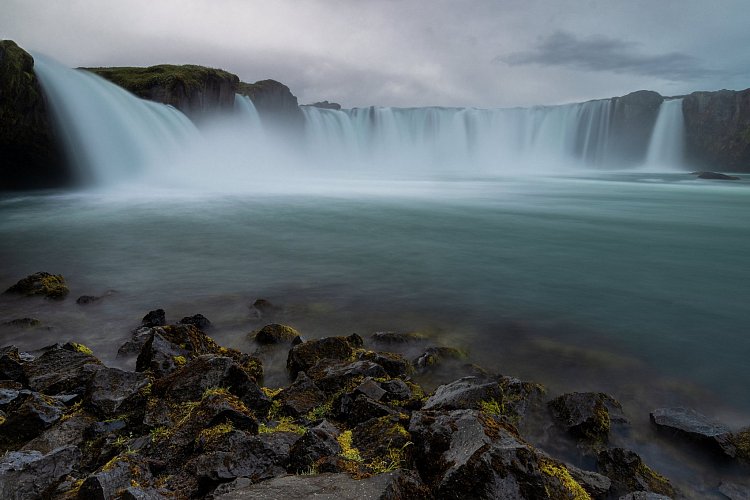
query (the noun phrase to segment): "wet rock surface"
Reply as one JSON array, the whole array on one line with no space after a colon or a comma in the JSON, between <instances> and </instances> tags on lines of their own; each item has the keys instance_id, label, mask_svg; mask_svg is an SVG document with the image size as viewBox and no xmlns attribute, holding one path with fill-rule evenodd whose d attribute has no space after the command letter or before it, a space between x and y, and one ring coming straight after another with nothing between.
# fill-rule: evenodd
<instances>
[{"instance_id":1,"label":"wet rock surface","mask_svg":"<svg viewBox=\"0 0 750 500\"><path fill-rule=\"evenodd\" d=\"M683 437L733 458L737 455L737 448L731 432L726 426L714 421L692 409L677 407L679 408L659 408L650 413L650 417L653 424L661 431L671 435Z\"/></svg>"},{"instance_id":2,"label":"wet rock surface","mask_svg":"<svg viewBox=\"0 0 750 500\"><path fill-rule=\"evenodd\" d=\"M27 296L41 296L46 298L59 300L65 298L70 291L62 275L54 275L47 272L38 272L22 279L5 291L6 294L19 294Z\"/></svg>"},{"instance_id":3,"label":"wet rock surface","mask_svg":"<svg viewBox=\"0 0 750 500\"><path fill-rule=\"evenodd\" d=\"M625 421L620 403L610 396L603 393L568 393L551 400L548 405L557 423L570 434L593 443L602 443L608 440L612 420Z\"/></svg>"}]
</instances>

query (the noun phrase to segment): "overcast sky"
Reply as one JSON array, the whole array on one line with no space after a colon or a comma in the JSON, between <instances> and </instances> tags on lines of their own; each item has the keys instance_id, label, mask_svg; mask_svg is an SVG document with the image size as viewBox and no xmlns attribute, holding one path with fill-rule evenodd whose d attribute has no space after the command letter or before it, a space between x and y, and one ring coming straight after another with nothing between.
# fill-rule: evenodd
<instances>
[{"instance_id":1,"label":"overcast sky","mask_svg":"<svg viewBox=\"0 0 750 500\"><path fill-rule=\"evenodd\" d=\"M750 87L750 1L746 0L453 0L2 0L0 38L12 39L26 49L49 55L72 67L193 63L223 68L250 82L271 77L288 85L303 104L328 99L348 107L373 105L505 107L563 103L615 96L646 88L672 96L696 90L739 89Z\"/></svg>"}]
</instances>

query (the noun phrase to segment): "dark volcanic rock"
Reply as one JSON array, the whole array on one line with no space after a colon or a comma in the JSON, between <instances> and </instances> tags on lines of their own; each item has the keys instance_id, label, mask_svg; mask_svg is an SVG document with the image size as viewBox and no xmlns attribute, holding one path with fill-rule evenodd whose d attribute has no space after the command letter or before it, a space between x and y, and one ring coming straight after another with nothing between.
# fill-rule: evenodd
<instances>
[{"instance_id":1,"label":"dark volcanic rock","mask_svg":"<svg viewBox=\"0 0 750 500\"><path fill-rule=\"evenodd\" d=\"M234 100L239 84L239 77L223 70L194 65L169 65L166 64L148 67L82 68L102 77L142 98L174 106L194 121L198 121L221 112L232 112L234 108Z\"/></svg>"},{"instance_id":2,"label":"dark volcanic rock","mask_svg":"<svg viewBox=\"0 0 750 500\"><path fill-rule=\"evenodd\" d=\"M427 336L419 332L412 332L400 333L396 332L387 331L383 332L376 332L371 335L371 338L374 342L384 344L404 344L417 342L427 340Z\"/></svg>"},{"instance_id":3,"label":"dark volcanic rock","mask_svg":"<svg viewBox=\"0 0 750 500\"><path fill-rule=\"evenodd\" d=\"M13 381L20 382L24 380L23 368L21 362L18 350L16 346L6 346L0 349L0 379L13 380Z\"/></svg>"},{"instance_id":4,"label":"dark volcanic rock","mask_svg":"<svg viewBox=\"0 0 750 500\"><path fill-rule=\"evenodd\" d=\"M359 359L370 361L379 365L383 368L390 377L399 377L406 376L412 373L414 370L410 362L400 354L395 353L383 352L365 351L359 355Z\"/></svg>"},{"instance_id":5,"label":"dark volcanic rock","mask_svg":"<svg viewBox=\"0 0 750 500\"><path fill-rule=\"evenodd\" d=\"M726 482L722 482L719 487L719 492L726 497L731 500L750 500L750 486L744 486L734 483Z\"/></svg>"},{"instance_id":6,"label":"dark volcanic rock","mask_svg":"<svg viewBox=\"0 0 750 500\"><path fill-rule=\"evenodd\" d=\"M0 40L0 191L12 189L28 189L58 187L70 182L70 176L52 126L52 121L43 91L34 72L34 58L10 40Z\"/></svg>"},{"instance_id":7,"label":"dark volcanic rock","mask_svg":"<svg viewBox=\"0 0 750 500\"><path fill-rule=\"evenodd\" d=\"M613 98L610 102L612 115L611 128L607 144L608 152L615 161L628 165L640 164L644 161L651 137L663 98L660 94L652 91L640 90L621 97Z\"/></svg>"},{"instance_id":8,"label":"dark volcanic rock","mask_svg":"<svg viewBox=\"0 0 750 500\"><path fill-rule=\"evenodd\" d=\"M211 322L207 318L201 314L196 314L189 317L184 317L178 322L181 324L188 324L193 325L202 330L205 330L211 327Z\"/></svg>"},{"instance_id":9,"label":"dark volcanic rock","mask_svg":"<svg viewBox=\"0 0 750 500\"><path fill-rule=\"evenodd\" d=\"M711 448L732 458L736 456L737 450L731 432L722 424L712 421L707 417L691 409L679 408L659 408L650 413L650 419L660 430L677 435L681 435L698 443L704 444Z\"/></svg>"},{"instance_id":10,"label":"dark volcanic rock","mask_svg":"<svg viewBox=\"0 0 750 500\"><path fill-rule=\"evenodd\" d=\"M40 320L34 318L30 318L26 317L27 318L20 318L16 319L3 323L3 325L8 326L19 328L32 328L40 326L42 324Z\"/></svg>"},{"instance_id":11,"label":"dark volcanic rock","mask_svg":"<svg viewBox=\"0 0 750 500\"><path fill-rule=\"evenodd\" d=\"M23 364L24 374L29 386L32 390L43 392L50 395L66 393L71 394L83 394L95 372L101 367L101 362L91 354L89 350L80 344L70 343L63 346L57 345L53 346L41 355L30 362Z\"/></svg>"},{"instance_id":12,"label":"dark volcanic rock","mask_svg":"<svg viewBox=\"0 0 750 500\"><path fill-rule=\"evenodd\" d=\"M721 173L706 171L698 172L697 176L699 179L722 180L740 180L740 177L727 175Z\"/></svg>"},{"instance_id":13,"label":"dark volcanic rock","mask_svg":"<svg viewBox=\"0 0 750 500\"><path fill-rule=\"evenodd\" d=\"M264 124L274 127L301 129L304 124L304 116L298 105L297 99L286 85L274 80L262 80L251 84L240 82L237 92L250 97Z\"/></svg>"},{"instance_id":14,"label":"dark volcanic rock","mask_svg":"<svg viewBox=\"0 0 750 500\"><path fill-rule=\"evenodd\" d=\"M134 461L122 458L118 458L108 463L106 467L93 474L89 475L82 484L79 491L78 498L105 500L112 498L117 498L119 492L127 487L131 486L131 480L134 480L136 476L133 472L137 472L137 477L142 481L150 479L150 473L147 467L141 466Z\"/></svg>"},{"instance_id":15,"label":"dark volcanic rock","mask_svg":"<svg viewBox=\"0 0 750 500\"><path fill-rule=\"evenodd\" d=\"M20 451L7 453L0 460L0 498L11 500L23 500L47 497L56 483L73 470L79 460L81 453L76 447L70 446L57 449L45 454L35 451Z\"/></svg>"},{"instance_id":16,"label":"dark volcanic rock","mask_svg":"<svg viewBox=\"0 0 750 500\"><path fill-rule=\"evenodd\" d=\"M322 109L341 110L341 105L335 102L331 102L327 101L323 101L312 103L314 104L300 105L303 106L315 107Z\"/></svg>"},{"instance_id":17,"label":"dark volcanic rock","mask_svg":"<svg viewBox=\"0 0 750 500\"><path fill-rule=\"evenodd\" d=\"M55 275L45 272L38 272L20 280L14 285L7 289L4 293L13 294L21 294L27 296L42 296L52 299L63 299L70 292L62 275Z\"/></svg>"},{"instance_id":18,"label":"dark volcanic rock","mask_svg":"<svg viewBox=\"0 0 750 500\"><path fill-rule=\"evenodd\" d=\"M683 111L685 127L686 149L686 157L698 167L716 168L721 170L750 172L750 89L740 91L694 92L683 99Z\"/></svg>"},{"instance_id":19,"label":"dark volcanic rock","mask_svg":"<svg viewBox=\"0 0 750 500\"><path fill-rule=\"evenodd\" d=\"M362 457L367 461L377 457L388 456L390 450L396 450L400 453L408 453L411 442L411 436L402 424L397 416L385 416L365 421L356 426L352 431L353 445L359 450Z\"/></svg>"},{"instance_id":20,"label":"dark volcanic rock","mask_svg":"<svg viewBox=\"0 0 750 500\"><path fill-rule=\"evenodd\" d=\"M394 410L383 404L377 402L363 394L359 394L355 392L343 395L335 400L333 404L333 414L337 420L344 421L351 425L356 425L375 418L397 414Z\"/></svg>"},{"instance_id":21,"label":"dark volcanic rock","mask_svg":"<svg viewBox=\"0 0 750 500\"><path fill-rule=\"evenodd\" d=\"M423 372L434 369L441 365L447 361L465 360L466 354L462 351L458 349L450 347L440 347L429 347L420 355L415 359L414 364L417 370Z\"/></svg>"},{"instance_id":22,"label":"dark volcanic rock","mask_svg":"<svg viewBox=\"0 0 750 500\"><path fill-rule=\"evenodd\" d=\"M282 498L286 500L306 500L313 498L320 500L419 500L430 497L428 492L415 476L405 471L395 471L358 480L344 473L309 475L291 475L276 478L249 486L241 487L215 498L225 500L256 499L254 500L274 500Z\"/></svg>"},{"instance_id":23,"label":"dark volcanic rock","mask_svg":"<svg viewBox=\"0 0 750 500\"><path fill-rule=\"evenodd\" d=\"M597 458L597 464L600 473L608 477L612 482L611 493L622 495L632 492L639 491L651 492L671 496L675 496L675 490L667 479L650 469L635 452L619 448L614 448L600 451Z\"/></svg>"},{"instance_id":24,"label":"dark volcanic rock","mask_svg":"<svg viewBox=\"0 0 750 500\"><path fill-rule=\"evenodd\" d=\"M86 432L95 422L94 418L85 414L78 414L65 419L60 419L52 426L43 431L40 435L25 444L22 449L38 451L42 453L48 453L57 448L69 446L75 446L82 450L86 436Z\"/></svg>"},{"instance_id":25,"label":"dark volcanic rock","mask_svg":"<svg viewBox=\"0 0 750 500\"><path fill-rule=\"evenodd\" d=\"M311 340L294 346L289 352L287 363L287 368L292 378L295 378L300 371L306 371L313 367L319 360L348 360L352 358L354 352L353 349L362 346L362 339L356 333L348 337L329 337L317 340Z\"/></svg>"},{"instance_id":26,"label":"dark volcanic rock","mask_svg":"<svg viewBox=\"0 0 750 500\"><path fill-rule=\"evenodd\" d=\"M80 305L87 305L98 301L102 298L100 297L88 295L82 295L76 299L76 303Z\"/></svg>"},{"instance_id":27,"label":"dark volcanic rock","mask_svg":"<svg viewBox=\"0 0 750 500\"><path fill-rule=\"evenodd\" d=\"M110 418L116 415L135 410L145 404L145 396L140 392L150 384L150 380L145 374L134 372L129 372L114 368L104 367L98 371L91 381L85 399L88 406L96 412L105 418Z\"/></svg>"},{"instance_id":28,"label":"dark volcanic rock","mask_svg":"<svg viewBox=\"0 0 750 500\"><path fill-rule=\"evenodd\" d=\"M458 380L442 386L438 387L435 392L425 403L423 407L424 410L445 410L468 409L480 409L480 403L493 400L498 401L502 401L503 393L497 382L476 377L465 377Z\"/></svg>"},{"instance_id":29,"label":"dark volcanic rock","mask_svg":"<svg viewBox=\"0 0 750 500\"><path fill-rule=\"evenodd\" d=\"M592 442L608 442L611 421L613 417L622 421L622 407L615 399L605 393L568 393L558 397L548 403L550 409L554 418L560 426L575 437Z\"/></svg>"},{"instance_id":30,"label":"dark volcanic rock","mask_svg":"<svg viewBox=\"0 0 750 500\"><path fill-rule=\"evenodd\" d=\"M253 337L255 341L262 345L277 344L291 344L294 339L300 336L299 332L290 326L278 324L268 324L259 330Z\"/></svg>"},{"instance_id":31,"label":"dark volcanic rock","mask_svg":"<svg viewBox=\"0 0 750 500\"><path fill-rule=\"evenodd\" d=\"M736 448L736 455L739 459L750 463L750 426L735 433L733 437L733 441Z\"/></svg>"},{"instance_id":32,"label":"dark volcanic rock","mask_svg":"<svg viewBox=\"0 0 750 500\"><path fill-rule=\"evenodd\" d=\"M302 437L294 443L290 451L290 459L289 470L295 472L303 472L313 466L319 459L330 456L338 455L341 451L341 447L337 439L340 433L336 427L324 420L316 426L308 429Z\"/></svg>"},{"instance_id":33,"label":"dark volcanic rock","mask_svg":"<svg viewBox=\"0 0 750 500\"><path fill-rule=\"evenodd\" d=\"M44 430L50 427L61 418L66 408L64 404L44 395L34 392L23 390L6 408L7 417L0 427L0 443L24 442L37 436Z\"/></svg>"},{"instance_id":34,"label":"dark volcanic rock","mask_svg":"<svg viewBox=\"0 0 750 500\"><path fill-rule=\"evenodd\" d=\"M299 372L294 382L277 396L281 404L281 410L284 414L296 417L306 414L315 408L326 402L326 396L304 372Z\"/></svg>"},{"instance_id":35,"label":"dark volcanic rock","mask_svg":"<svg viewBox=\"0 0 750 500\"><path fill-rule=\"evenodd\" d=\"M345 362L333 362L323 359L310 369L308 371L309 376L313 379L318 387L324 392L330 394L343 389L350 385L366 377L379 378L384 377L387 375L384 369L380 365L367 361L357 361L349 363Z\"/></svg>"},{"instance_id":36,"label":"dark volcanic rock","mask_svg":"<svg viewBox=\"0 0 750 500\"><path fill-rule=\"evenodd\" d=\"M166 319L165 311L162 309L157 309L148 312L143 318L141 324L142 326L147 327L165 326L167 324Z\"/></svg>"}]
</instances>

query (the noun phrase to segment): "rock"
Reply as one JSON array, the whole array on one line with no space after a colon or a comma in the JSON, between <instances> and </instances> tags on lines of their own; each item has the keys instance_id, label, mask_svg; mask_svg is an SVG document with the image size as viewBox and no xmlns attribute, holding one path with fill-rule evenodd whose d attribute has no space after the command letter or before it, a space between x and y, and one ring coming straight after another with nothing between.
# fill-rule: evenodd
<instances>
[{"instance_id":1,"label":"rock","mask_svg":"<svg viewBox=\"0 0 750 500\"><path fill-rule=\"evenodd\" d=\"M322 359L308 371L309 376L313 379L318 387L325 393L332 394L366 377L377 378L381 378L387 375L385 371L380 365L367 361L357 361L349 363L343 362L332 362L326 359Z\"/></svg>"},{"instance_id":2,"label":"rock","mask_svg":"<svg viewBox=\"0 0 750 500\"><path fill-rule=\"evenodd\" d=\"M410 452L407 448L411 445L411 436L401 423L398 416L383 416L359 423L352 431L352 443L360 452L363 459L368 460L390 458L396 455L404 456Z\"/></svg>"},{"instance_id":3,"label":"rock","mask_svg":"<svg viewBox=\"0 0 750 500\"><path fill-rule=\"evenodd\" d=\"M1 348L0 349L0 379L4 379L19 382L25 381L24 377L24 373L17 346L6 346Z\"/></svg>"},{"instance_id":4,"label":"rock","mask_svg":"<svg viewBox=\"0 0 750 500\"><path fill-rule=\"evenodd\" d=\"M117 354L118 357L126 357L137 356L141 351L143 347L151 337L152 329L148 327L140 327L132 331L131 339L119 347Z\"/></svg>"},{"instance_id":5,"label":"rock","mask_svg":"<svg viewBox=\"0 0 750 500\"><path fill-rule=\"evenodd\" d=\"M256 342L262 345L279 344L290 344L296 337L300 337L299 332L290 326L278 324L268 324L255 333L253 337Z\"/></svg>"},{"instance_id":6,"label":"rock","mask_svg":"<svg viewBox=\"0 0 750 500\"><path fill-rule=\"evenodd\" d=\"M597 457L597 465L600 473L608 477L612 481L611 494L623 495L631 492L642 491L671 496L675 496L675 491L668 479L655 472L646 465L636 453L620 448L613 448L600 451Z\"/></svg>"},{"instance_id":7,"label":"rock","mask_svg":"<svg viewBox=\"0 0 750 500\"><path fill-rule=\"evenodd\" d=\"M39 393L23 390L6 408L7 417L0 427L0 443L22 443L36 437L44 430L50 427L61 418L65 410L65 405Z\"/></svg>"},{"instance_id":8,"label":"rock","mask_svg":"<svg viewBox=\"0 0 750 500\"><path fill-rule=\"evenodd\" d=\"M385 405L371 399L363 394L349 393L336 398L333 403L333 414L337 420L344 421L348 424L353 426L372 419L397 414L394 410Z\"/></svg>"},{"instance_id":9,"label":"rock","mask_svg":"<svg viewBox=\"0 0 750 500\"><path fill-rule=\"evenodd\" d=\"M184 317L178 322L181 324L188 324L193 325L202 330L205 330L211 327L211 322L207 318L201 314L196 314L189 317Z\"/></svg>"},{"instance_id":10,"label":"rock","mask_svg":"<svg viewBox=\"0 0 750 500\"><path fill-rule=\"evenodd\" d=\"M337 428L325 420L314 427L308 429L302 437L294 443L290 451L290 457L289 470L298 473L304 472L312 467L319 459L330 456L337 455L341 452L341 447L337 439L340 433Z\"/></svg>"},{"instance_id":11,"label":"rock","mask_svg":"<svg viewBox=\"0 0 750 500\"><path fill-rule=\"evenodd\" d=\"M181 366L185 364L191 353L188 349L180 347L181 344L177 344L170 342L159 330L155 330L150 333L149 338L143 346L136 361L136 370L140 372L147 371L151 372L157 379L173 372Z\"/></svg>"},{"instance_id":12,"label":"rock","mask_svg":"<svg viewBox=\"0 0 750 500\"><path fill-rule=\"evenodd\" d=\"M576 392L562 395L547 403L556 422L569 433L577 438L594 443L604 443L608 441L611 421L613 417L620 421L624 420L620 403L610 396L603 393L580 393Z\"/></svg>"},{"instance_id":13,"label":"rock","mask_svg":"<svg viewBox=\"0 0 750 500\"><path fill-rule=\"evenodd\" d=\"M304 372L299 372L293 384L284 390L277 396L281 404L281 410L283 414L298 417L306 414L315 408L320 406L325 403L327 399L325 395Z\"/></svg>"},{"instance_id":14,"label":"rock","mask_svg":"<svg viewBox=\"0 0 750 500\"><path fill-rule=\"evenodd\" d=\"M587 494L563 464L541 454L522 440L513 428L475 410L454 410L450 411L419 411L412 414L409 427L413 442L414 461L421 476L437 498L516 499L541 498L586 498Z\"/></svg>"},{"instance_id":15,"label":"rock","mask_svg":"<svg viewBox=\"0 0 750 500\"><path fill-rule=\"evenodd\" d=\"M373 362L381 366L390 377L402 377L411 374L414 370L409 361L401 355L396 353L366 351L359 354L359 359Z\"/></svg>"},{"instance_id":16,"label":"rock","mask_svg":"<svg viewBox=\"0 0 750 500\"><path fill-rule=\"evenodd\" d=\"M414 365L418 371L424 372L433 369L449 360L462 360L466 358L466 354L458 349L447 347L429 347L421 355L416 358Z\"/></svg>"},{"instance_id":17,"label":"rock","mask_svg":"<svg viewBox=\"0 0 750 500\"><path fill-rule=\"evenodd\" d=\"M660 430L669 434L683 436L694 442L705 445L709 448L724 454L732 458L736 456L737 450L731 433L728 428L691 409L678 407L676 408L659 408L650 413L651 422Z\"/></svg>"},{"instance_id":18,"label":"rock","mask_svg":"<svg viewBox=\"0 0 750 500\"><path fill-rule=\"evenodd\" d=\"M314 107L322 109L341 110L341 105L335 102L331 102L327 101L316 102L312 104L304 105L300 105L303 106Z\"/></svg>"},{"instance_id":19,"label":"rock","mask_svg":"<svg viewBox=\"0 0 750 500\"><path fill-rule=\"evenodd\" d=\"M620 497L618 500L672 500L671 497L663 495L650 492L645 492L641 491L639 492L634 492Z\"/></svg>"},{"instance_id":20,"label":"rock","mask_svg":"<svg viewBox=\"0 0 750 500\"><path fill-rule=\"evenodd\" d=\"M99 471L88 476L83 482L79 490L78 498L87 499L105 500L117 497L119 491L131 485L131 480L134 476L131 472L131 465L128 460L120 459L115 459L108 463L106 467Z\"/></svg>"},{"instance_id":21,"label":"rock","mask_svg":"<svg viewBox=\"0 0 750 500\"><path fill-rule=\"evenodd\" d=\"M404 381L399 378L394 379L378 383L379 387L386 393L377 400L391 401L404 401L412 398L412 392L408 385Z\"/></svg>"},{"instance_id":22,"label":"rock","mask_svg":"<svg viewBox=\"0 0 750 500\"><path fill-rule=\"evenodd\" d=\"M41 326L42 322L37 319L33 318L20 318L16 319L3 323L4 326L9 326L19 328L31 328Z\"/></svg>"},{"instance_id":23,"label":"rock","mask_svg":"<svg viewBox=\"0 0 750 500\"><path fill-rule=\"evenodd\" d=\"M427 498L428 492L417 478L405 471L394 471L384 474L380 474L364 479L355 479L344 473L308 475L292 475L280 477L248 486L238 488L214 498L224 500L254 499L259 500L274 500L282 498L286 500L306 500L312 498L319 500L413 500Z\"/></svg>"},{"instance_id":24,"label":"rock","mask_svg":"<svg viewBox=\"0 0 750 500\"><path fill-rule=\"evenodd\" d=\"M73 470L80 458L81 452L74 446L56 449L46 454L35 451L21 451L9 452L0 458L0 498L11 500L23 500L41 498L47 496L58 482Z\"/></svg>"},{"instance_id":25,"label":"rock","mask_svg":"<svg viewBox=\"0 0 750 500\"><path fill-rule=\"evenodd\" d=\"M611 480L605 476L594 472L583 470L569 464L565 464L565 465L571 476L578 483L594 498L598 499L607 498L612 484Z\"/></svg>"},{"instance_id":26,"label":"rock","mask_svg":"<svg viewBox=\"0 0 750 500\"><path fill-rule=\"evenodd\" d=\"M274 80L262 80L251 84L240 82L237 93L250 97L264 124L269 127L274 128L301 130L304 124L304 116L298 105L297 99L286 85Z\"/></svg>"},{"instance_id":27,"label":"rock","mask_svg":"<svg viewBox=\"0 0 750 500\"><path fill-rule=\"evenodd\" d=\"M276 308L271 302L266 299L256 299L251 306L262 313L268 312Z\"/></svg>"},{"instance_id":28,"label":"rock","mask_svg":"<svg viewBox=\"0 0 750 500\"><path fill-rule=\"evenodd\" d=\"M743 486L735 483L727 482L722 482L719 486L719 492L726 497L731 500L750 500L750 486Z\"/></svg>"},{"instance_id":29,"label":"rock","mask_svg":"<svg viewBox=\"0 0 750 500\"><path fill-rule=\"evenodd\" d=\"M736 457L749 463L750 463L750 426L739 431L733 435L733 442L736 448Z\"/></svg>"},{"instance_id":30,"label":"rock","mask_svg":"<svg viewBox=\"0 0 750 500\"><path fill-rule=\"evenodd\" d=\"M476 377L465 377L455 381L438 387L435 392L424 404L423 410L446 410L469 409L481 409L481 402L502 401L503 397L503 391L496 382Z\"/></svg>"},{"instance_id":31,"label":"rock","mask_svg":"<svg viewBox=\"0 0 750 500\"><path fill-rule=\"evenodd\" d=\"M0 409L4 410L15 400L19 397L23 389L23 385L17 382L10 380L0 380Z\"/></svg>"},{"instance_id":32,"label":"rock","mask_svg":"<svg viewBox=\"0 0 750 500\"><path fill-rule=\"evenodd\" d=\"M699 179L723 180L740 180L740 177L728 175L721 173L706 171L696 173Z\"/></svg>"},{"instance_id":33,"label":"rock","mask_svg":"<svg viewBox=\"0 0 750 500\"><path fill-rule=\"evenodd\" d=\"M45 97L34 71L34 58L11 40L0 40L0 159L0 191L11 190L59 187L67 184L72 180L56 136Z\"/></svg>"},{"instance_id":34,"label":"rock","mask_svg":"<svg viewBox=\"0 0 750 500\"><path fill-rule=\"evenodd\" d=\"M143 67L82 68L106 79L142 98L174 106L196 123L221 112L232 112L234 108L234 96L238 90L239 78L235 75L222 70L193 65L173 65L164 64L156 66Z\"/></svg>"},{"instance_id":35,"label":"rock","mask_svg":"<svg viewBox=\"0 0 750 500\"><path fill-rule=\"evenodd\" d=\"M162 500L170 497L163 495L153 488L143 488L130 486L120 492L120 498L123 500Z\"/></svg>"},{"instance_id":36,"label":"rock","mask_svg":"<svg viewBox=\"0 0 750 500\"><path fill-rule=\"evenodd\" d=\"M19 294L27 296L42 296L51 299L59 300L65 298L69 292L69 290L62 275L55 275L45 272L38 272L23 279L22 279L5 291L6 294Z\"/></svg>"},{"instance_id":37,"label":"rock","mask_svg":"<svg viewBox=\"0 0 750 500\"><path fill-rule=\"evenodd\" d=\"M143 392L150 383L150 379L145 374L134 372L128 372L115 368L104 367L97 372L90 382L85 398L86 405L95 412L104 418L110 418L114 416L136 410L141 410L145 403L145 396Z\"/></svg>"},{"instance_id":38,"label":"rock","mask_svg":"<svg viewBox=\"0 0 750 500\"><path fill-rule=\"evenodd\" d=\"M388 331L383 332L376 332L371 335L371 341L382 344L404 344L417 342L427 340L427 336L419 332L412 332L400 333Z\"/></svg>"},{"instance_id":39,"label":"rock","mask_svg":"<svg viewBox=\"0 0 750 500\"><path fill-rule=\"evenodd\" d=\"M80 305L87 305L98 301L102 298L100 297L88 295L82 295L76 299L76 303Z\"/></svg>"},{"instance_id":40,"label":"rock","mask_svg":"<svg viewBox=\"0 0 750 500\"><path fill-rule=\"evenodd\" d=\"M57 448L72 446L82 449L86 438L84 435L86 430L92 426L95 422L94 418L85 414L77 414L68 418L59 420L36 437L24 445L22 450L37 451L46 454Z\"/></svg>"},{"instance_id":41,"label":"rock","mask_svg":"<svg viewBox=\"0 0 750 500\"><path fill-rule=\"evenodd\" d=\"M294 346L289 352L287 363L287 368L292 378L295 378L300 371L307 371L315 365L320 360L350 360L354 354L353 349L361 347L363 342L361 338L356 333L351 336L347 337L329 337L317 340L311 340Z\"/></svg>"},{"instance_id":42,"label":"rock","mask_svg":"<svg viewBox=\"0 0 750 500\"><path fill-rule=\"evenodd\" d=\"M72 393L83 394L95 372L101 367L101 362L91 354L91 350L80 344L70 343L62 346L55 345L33 360L23 364L24 375L30 388L35 391L43 392L50 395L66 393Z\"/></svg>"},{"instance_id":43,"label":"rock","mask_svg":"<svg viewBox=\"0 0 750 500\"><path fill-rule=\"evenodd\" d=\"M740 171L746 172L750 170L750 89L739 91L695 92L685 97L682 105L685 130L685 157L698 167L716 168L733 172Z\"/></svg>"},{"instance_id":44,"label":"rock","mask_svg":"<svg viewBox=\"0 0 750 500\"><path fill-rule=\"evenodd\" d=\"M141 325L145 327L149 327L164 326L167 324L166 320L165 311L162 309L157 309L148 312L143 318Z\"/></svg>"},{"instance_id":45,"label":"rock","mask_svg":"<svg viewBox=\"0 0 750 500\"><path fill-rule=\"evenodd\" d=\"M608 157L615 158L624 166L642 164L645 159L651 137L661 105L664 99L660 94L652 91L640 90L611 100L611 114L610 134L608 138Z\"/></svg>"}]
</instances>

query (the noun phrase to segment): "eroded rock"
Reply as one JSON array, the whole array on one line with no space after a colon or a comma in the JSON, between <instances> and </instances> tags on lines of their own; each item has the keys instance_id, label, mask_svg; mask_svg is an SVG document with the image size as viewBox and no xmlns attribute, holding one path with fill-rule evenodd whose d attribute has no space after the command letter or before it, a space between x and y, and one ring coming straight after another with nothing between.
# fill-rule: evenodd
<instances>
[{"instance_id":1,"label":"eroded rock","mask_svg":"<svg viewBox=\"0 0 750 500\"><path fill-rule=\"evenodd\" d=\"M55 275L45 272L39 272L22 279L5 291L8 294L19 294L27 296L42 296L51 299L59 300L65 298L69 292L65 279L62 275Z\"/></svg>"}]
</instances>

